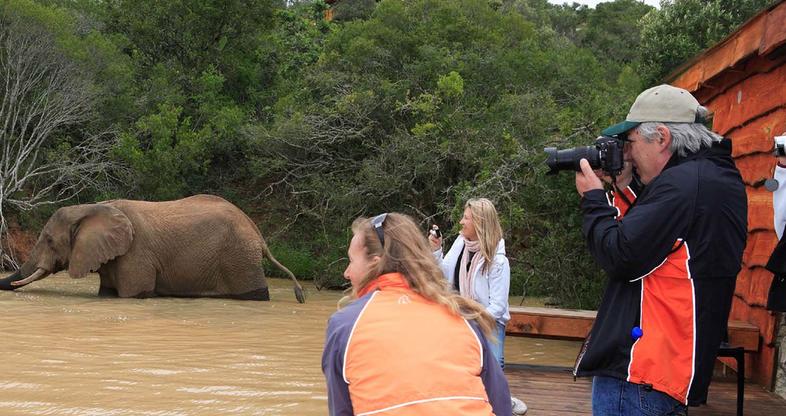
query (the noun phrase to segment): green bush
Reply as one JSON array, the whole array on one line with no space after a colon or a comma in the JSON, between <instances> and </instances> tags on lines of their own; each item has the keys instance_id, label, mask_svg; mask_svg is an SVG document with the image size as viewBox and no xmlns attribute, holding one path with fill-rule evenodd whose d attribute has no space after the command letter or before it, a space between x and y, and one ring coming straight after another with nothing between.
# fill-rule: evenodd
<instances>
[{"instance_id":1,"label":"green bush","mask_svg":"<svg viewBox=\"0 0 786 416\"><path fill-rule=\"evenodd\" d=\"M300 249L292 245L285 243L269 243L269 248L274 258L288 269L300 280L313 280L317 262L315 260L312 254L306 250ZM263 262L263 266L267 275L273 277L290 278L287 274L274 265L266 258Z\"/></svg>"},{"instance_id":2,"label":"green bush","mask_svg":"<svg viewBox=\"0 0 786 416\"><path fill-rule=\"evenodd\" d=\"M345 287L348 282L342 277L347 264L346 255L347 240L342 236L333 238L333 244L320 244L312 242L302 241L297 243L284 241L268 243L273 256L293 273L299 280L312 281L318 289L324 288L333 289ZM285 273L274 265L267 259L262 262L267 276L281 278L290 278Z\"/></svg>"}]
</instances>

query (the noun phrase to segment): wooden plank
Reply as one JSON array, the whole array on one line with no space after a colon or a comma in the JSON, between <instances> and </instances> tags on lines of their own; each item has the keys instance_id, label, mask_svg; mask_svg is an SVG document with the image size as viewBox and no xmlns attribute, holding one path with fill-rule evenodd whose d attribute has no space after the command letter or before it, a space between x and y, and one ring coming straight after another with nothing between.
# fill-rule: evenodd
<instances>
[{"instance_id":1,"label":"wooden plank","mask_svg":"<svg viewBox=\"0 0 786 416\"><path fill-rule=\"evenodd\" d=\"M757 187L747 186L746 191L748 202L748 221L747 228L748 232L763 231L771 234L775 236L774 230L773 194L762 186ZM747 156L739 159L745 159L744 164L737 161L737 166L751 167L749 162L758 160L762 162L758 169L772 171L776 162L771 155L766 155L762 158L754 158ZM754 253L748 253L755 256L755 263L748 266L759 265L763 259L765 265L774 247L768 247L765 245L760 245L756 249L765 251ZM742 174L752 176L749 169ZM760 184L764 178L759 178ZM751 170L757 168L752 166Z\"/></svg>"},{"instance_id":2,"label":"wooden plank","mask_svg":"<svg viewBox=\"0 0 786 416\"><path fill-rule=\"evenodd\" d=\"M749 154L762 152L771 154L773 147L773 137L786 131L786 109L780 107L780 109L757 118L741 128L732 130L728 134L732 141L732 155L735 159L740 156ZM771 175L774 162L765 165L765 172Z\"/></svg>"},{"instance_id":3,"label":"wooden plank","mask_svg":"<svg viewBox=\"0 0 786 416\"><path fill-rule=\"evenodd\" d=\"M703 62L698 62L689 68L670 83L671 85L691 91L695 91L699 86L699 85L704 79L704 67Z\"/></svg>"},{"instance_id":4,"label":"wooden plank","mask_svg":"<svg viewBox=\"0 0 786 416\"><path fill-rule=\"evenodd\" d=\"M737 63L753 54L758 52L765 30L767 18L766 14L760 14L749 21L742 30L738 30L735 35L735 57L734 62Z\"/></svg>"},{"instance_id":5,"label":"wooden plank","mask_svg":"<svg viewBox=\"0 0 786 416\"><path fill-rule=\"evenodd\" d=\"M751 281L751 268L745 265L743 266L738 274L736 283L735 288L735 298L742 300L743 304L747 305L746 300L750 297ZM730 319L738 319L740 318L735 316L733 310L730 314ZM734 302L733 304L732 309L734 308Z\"/></svg>"},{"instance_id":6,"label":"wooden plank","mask_svg":"<svg viewBox=\"0 0 786 416\"><path fill-rule=\"evenodd\" d=\"M511 335L576 340L585 339L590 330L596 315L595 311L529 307L510 307L511 319L508 324L506 332Z\"/></svg>"},{"instance_id":7,"label":"wooden plank","mask_svg":"<svg viewBox=\"0 0 786 416\"><path fill-rule=\"evenodd\" d=\"M776 48L786 42L786 25L783 24L786 22L786 4L782 3L781 4L769 12L767 18L765 31L759 50L759 55L765 55L771 52Z\"/></svg>"},{"instance_id":8,"label":"wooden plank","mask_svg":"<svg viewBox=\"0 0 786 416\"><path fill-rule=\"evenodd\" d=\"M724 104L719 106L715 113L713 127L719 134L725 134L731 130L739 127L783 105L783 98L786 94L786 66L782 65L767 73L753 75L733 87L720 96Z\"/></svg>"},{"instance_id":9,"label":"wooden plank","mask_svg":"<svg viewBox=\"0 0 786 416\"><path fill-rule=\"evenodd\" d=\"M771 178L776 164L776 159L771 152L761 152L752 154L744 155L735 158L735 163L741 174L744 183L749 186L754 186L761 185L766 179ZM764 199L770 206L772 203L772 193L762 187L761 191L766 191L769 198ZM772 215L770 215L769 222L772 223ZM769 225L768 229L772 229L772 224ZM772 138L768 142L772 145ZM758 227L749 227L749 229L754 229Z\"/></svg>"},{"instance_id":10,"label":"wooden plank","mask_svg":"<svg viewBox=\"0 0 786 416\"><path fill-rule=\"evenodd\" d=\"M743 264L749 268L756 266L764 267L768 261L770 256L778 241L775 233L767 229L762 230L749 230L747 243L743 253ZM748 199L760 197L760 198L766 198L765 190L757 190L753 188L747 187Z\"/></svg>"},{"instance_id":11,"label":"wooden plank","mask_svg":"<svg viewBox=\"0 0 786 416\"><path fill-rule=\"evenodd\" d=\"M506 329L506 334L514 336L520 336L578 340L584 339L590 331L596 315L596 311L532 307L510 307L511 318ZM746 351L759 351L759 328L752 324L740 321L729 321L729 340L732 345L744 347Z\"/></svg>"},{"instance_id":12,"label":"wooden plank","mask_svg":"<svg viewBox=\"0 0 786 416\"><path fill-rule=\"evenodd\" d=\"M731 67L738 61L735 52L738 35L735 34L706 52L701 62L704 67L703 77L705 81L711 79L725 70Z\"/></svg>"},{"instance_id":13,"label":"wooden plank","mask_svg":"<svg viewBox=\"0 0 786 416\"><path fill-rule=\"evenodd\" d=\"M746 352L756 352L760 350L760 343L759 328L752 324L742 321L735 321L737 320L728 322L729 343L733 346L739 346L744 348Z\"/></svg>"},{"instance_id":14,"label":"wooden plank","mask_svg":"<svg viewBox=\"0 0 786 416\"><path fill-rule=\"evenodd\" d=\"M765 308L766 306L769 289L774 276L770 271L763 267L754 267L750 269L751 276L750 281L750 289L746 303L751 306ZM772 338L767 338L766 334L768 331L762 329L762 337L764 342L767 343L772 342Z\"/></svg>"},{"instance_id":15,"label":"wooden plank","mask_svg":"<svg viewBox=\"0 0 786 416\"><path fill-rule=\"evenodd\" d=\"M703 81L695 87L695 91L691 89L682 87L691 91L699 102L708 107L714 109L713 102L717 107L722 101L715 101L730 90L734 88L741 82L757 74L763 74L771 71L775 68L782 65L786 60L786 56L780 55L769 55L763 56L753 55L725 70L713 78ZM704 68L703 62L697 62L696 67L700 69Z\"/></svg>"}]
</instances>

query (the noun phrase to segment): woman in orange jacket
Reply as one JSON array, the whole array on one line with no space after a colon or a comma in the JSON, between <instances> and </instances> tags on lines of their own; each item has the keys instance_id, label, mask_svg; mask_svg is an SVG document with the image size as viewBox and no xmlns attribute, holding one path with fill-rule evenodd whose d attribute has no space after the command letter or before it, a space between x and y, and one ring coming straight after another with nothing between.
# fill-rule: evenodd
<instances>
[{"instance_id":1,"label":"woman in orange jacket","mask_svg":"<svg viewBox=\"0 0 786 416\"><path fill-rule=\"evenodd\" d=\"M370 219L359 218L352 225L353 236L348 250L349 264L343 276L352 282L352 302L331 317L328 326L322 364L328 387L330 415L423 415L446 414L507 416L511 414L510 394L507 382L491 351L488 338L495 328L494 320L481 305L450 291L439 267L434 260L428 243L414 222L405 215L390 212Z\"/></svg>"}]
</instances>

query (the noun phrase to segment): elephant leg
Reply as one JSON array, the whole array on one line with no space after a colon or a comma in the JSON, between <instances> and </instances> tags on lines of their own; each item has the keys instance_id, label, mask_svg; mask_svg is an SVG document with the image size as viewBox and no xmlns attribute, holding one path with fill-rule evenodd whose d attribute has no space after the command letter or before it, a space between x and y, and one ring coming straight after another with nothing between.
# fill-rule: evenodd
<instances>
[{"instance_id":1,"label":"elephant leg","mask_svg":"<svg viewBox=\"0 0 786 416\"><path fill-rule=\"evenodd\" d=\"M101 297L117 297L119 296L118 292L115 288L111 287L103 286L103 285L99 287L98 296Z\"/></svg>"},{"instance_id":2,"label":"elephant leg","mask_svg":"<svg viewBox=\"0 0 786 416\"><path fill-rule=\"evenodd\" d=\"M118 297L118 293L113 282L113 277L116 271L116 265L114 261L107 263L99 269L100 280L100 284L98 294L99 297Z\"/></svg>"},{"instance_id":3,"label":"elephant leg","mask_svg":"<svg viewBox=\"0 0 786 416\"><path fill-rule=\"evenodd\" d=\"M270 300L270 296L268 287L258 289L237 295L232 296L232 298L242 300L251 300L268 301Z\"/></svg>"},{"instance_id":4,"label":"elephant leg","mask_svg":"<svg viewBox=\"0 0 786 416\"><path fill-rule=\"evenodd\" d=\"M239 256L238 251L242 253L242 250L237 250L219 258L223 259L218 264L214 273L218 276L217 284L215 290L218 296L242 300L247 300L270 301L270 296L268 285L264 271L260 264L262 259L250 258L244 258L239 261L227 261L232 255Z\"/></svg>"},{"instance_id":5,"label":"elephant leg","mask_svg":"<svg viewBox=\"0 0 786 416\"><path fill-rule=\"evenodd\" d=\"M236 290L232 298L243 300L248 300L269 301L270 297L268 285L264 272L261 267L252 267L248 272L248 281L252 282L252 286L254 289L247 291Z\"/></svg>"},{"instance_id":6,"label":"elephant leg","mask_svg":"<svg viewBox=\"0 0 786 416\"><path fill-rule=\"evenodd\" d=\"M156 271L154 267L147 265L141 264L141 262L131 261L127 258L123 258L122 261L118 262L117 273L115 280L115 287L120 298L147 298L156 296L155 286L156 278Z\"/></svg>"}]
</instances>

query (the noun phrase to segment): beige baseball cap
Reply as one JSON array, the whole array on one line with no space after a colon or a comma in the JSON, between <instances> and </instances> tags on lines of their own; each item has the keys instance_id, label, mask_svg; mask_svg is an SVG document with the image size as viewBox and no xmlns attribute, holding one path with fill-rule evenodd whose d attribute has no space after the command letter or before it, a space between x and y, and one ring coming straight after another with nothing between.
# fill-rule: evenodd
<instances>
[{"instance_id":1,"label":"beige baseball cap","mask_svg":"<svg viewBox=\"0 0 786 416\"><path fill-rule=\"evenodd\" d=\"M613 136L622 134L644 122L659 122L692 123L698 122L700 118L697 111L700 106L699 102L686 90L666 84L663 84L643 91L636 99L624 121L609 127L602 131L602 135Z\"/></svg>"}]
</instances>

